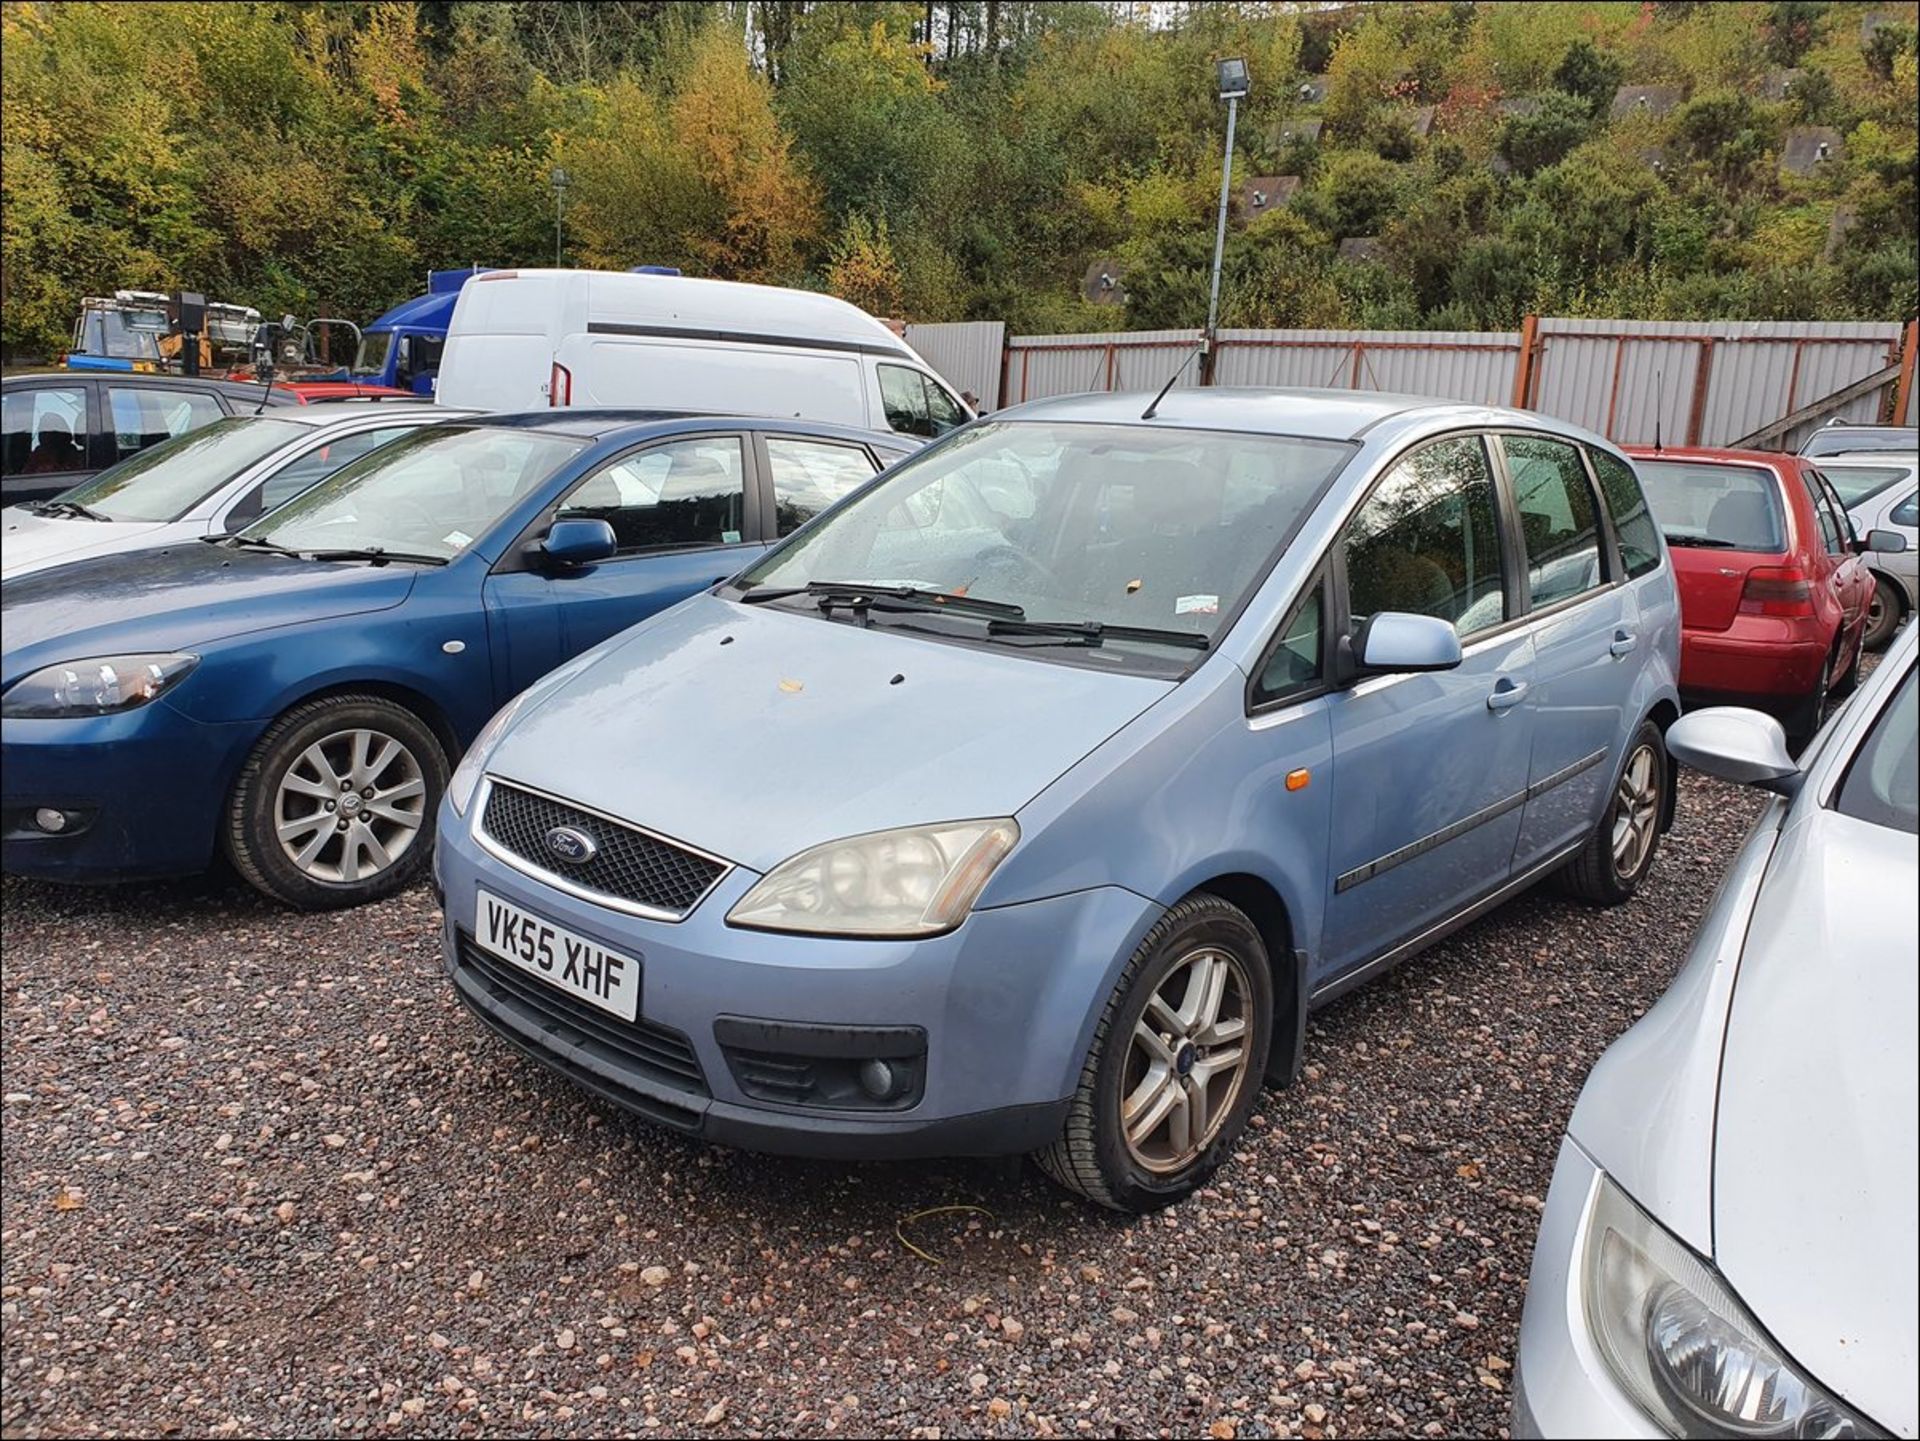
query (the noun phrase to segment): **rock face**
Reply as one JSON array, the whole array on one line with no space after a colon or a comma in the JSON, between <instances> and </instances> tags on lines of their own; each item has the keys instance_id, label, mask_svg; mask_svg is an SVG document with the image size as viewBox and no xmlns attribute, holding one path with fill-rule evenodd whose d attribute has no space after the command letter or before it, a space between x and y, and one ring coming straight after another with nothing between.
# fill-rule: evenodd
<instances>
[{"instance_id":1,"label":"rock face","mask_svg":"<svg viewBox=\"0 0 1920 1441\"><path fill-rule=\"evenodd\" d=\"M1338 255L1341 260L1353 262L1362 262L1374 259L1379 251L1379 238L1375 236L1354 236L1340 239L1338 243Z\"/></svg>"},{"instance_id":2,"label":"rock face","mask_svg":"<svg viewBox=\"0 0 1920 1441\"><path fill-rule=\"evenodd\" d=\"M1082 283L1082 295L1090 304L1119 305L1125 303L1124 267L1116 258L1096 258L1089 266Z\"/></svg>"},{"instance_id":3,"label":"rock face","mask_svg":"<svg viewBox=\"0 0 1920 1441\"><path fill-rule=\"evenodd\" d=\"M1298 141L1317 144L1320 139L1324 122L1318 118L1304 118L1282 122L1277 129L1275 138L1276 148Z\"/></svg>"}]
</instances>

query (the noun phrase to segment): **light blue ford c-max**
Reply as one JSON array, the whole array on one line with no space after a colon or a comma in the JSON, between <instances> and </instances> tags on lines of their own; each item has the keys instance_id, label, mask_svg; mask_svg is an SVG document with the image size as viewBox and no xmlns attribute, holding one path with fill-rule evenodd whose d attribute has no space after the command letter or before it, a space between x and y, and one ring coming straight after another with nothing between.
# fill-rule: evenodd
<instances>
[{"instance_id":1,"label":"light blue ford c-max","mask_svg":"<svg viewBox=\"0 0 1920 1441\"><path fill-rule=\"evenodd\" d=\"M450 784L436 851L447 966L458 995L503 1036L592 1091L660 1123L727 1144L833 1158L1034 1152L1049 1175L1105 1205L1145 1211L1189 1194L1230 1152L1265 1081L1295 1077L1308 1011L1549 874L1599 905L1626 900L1647 873L1673 804L1663 731L1677 711L1678 607L1671 567L1631 466L1602 439L1536 415L1375 394L1216 390L1039 401L971 425L864 486L737 577L618 636L522 693L478 738Z\"/></svg>"}]
</instances>

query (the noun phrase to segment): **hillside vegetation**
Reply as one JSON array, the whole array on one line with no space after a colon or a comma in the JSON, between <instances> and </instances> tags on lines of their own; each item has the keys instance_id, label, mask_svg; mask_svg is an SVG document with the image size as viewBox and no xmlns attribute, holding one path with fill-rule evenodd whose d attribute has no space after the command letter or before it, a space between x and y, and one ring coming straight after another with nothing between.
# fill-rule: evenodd
<instances>
[{"instance_id":1,"label":"hillside vegetation","mask_svg":"<svg viewBox=\"0 0 1920 1441\"><path fill-rule=\"evenodd\" d=\"M1255 86L1240 115L1234 177L1299 176L1299 190L1232 230L1221 319L1232 326L1511 327L1524 312L1657 317L1908 319L1916 312L1916 6L1832 3L1423 3L1314 8L1274 4L870 3L16 3L3 5L4 341L10 354L61 349L82 294L182 286L277 312L367 317L420 290L428 267L553 262L555 165L570 172L562 246L568 264L667 263L700 274L829 288L876 312L920 320L999 318L1024 332L1196 325L1203 321L1225 113L1213 92L1212 59L1244 55ZM1119 278L1124 304L1089 303L1083 279L1098 264ZM1619 86L1656 86L1645 106L1615 104Z\"/></svg>"}]
</instances>

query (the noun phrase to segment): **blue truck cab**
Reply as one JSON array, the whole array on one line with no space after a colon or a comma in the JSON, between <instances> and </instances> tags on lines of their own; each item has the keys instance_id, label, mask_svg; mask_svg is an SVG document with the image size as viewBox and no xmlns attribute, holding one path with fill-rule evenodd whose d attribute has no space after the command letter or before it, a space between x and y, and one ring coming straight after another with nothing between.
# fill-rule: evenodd
<instances>
[{"instance_id":1,"label":"blue truck cab","mask_svg":"<svg viewBox=\"0 0 1920 1441\"><path fill-rule=\"evenodd\" d=\"M391 386L432 398L452 312L463 284L485 268L475 267L430 271L428 292L392 308L364 327L359 355L353 369L355 379Z\"/></svg>"}]
</instances>

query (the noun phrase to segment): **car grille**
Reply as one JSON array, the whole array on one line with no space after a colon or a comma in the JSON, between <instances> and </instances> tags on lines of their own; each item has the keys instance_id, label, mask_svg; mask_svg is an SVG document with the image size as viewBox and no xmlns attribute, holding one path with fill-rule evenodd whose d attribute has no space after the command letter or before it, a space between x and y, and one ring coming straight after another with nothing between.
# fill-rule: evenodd
<instances>
[{"instance_id":1,"label":"car grille","mask_svg":"<svg viewBox=\"0 0 1920 1441\"><path fill-rule=\"evenodd\" d=\"M537 793L496 780L491 785L483 820L484 833L496 844L541 871L580 888L678 918L687 915L726 870L726 865L631 827ZM547 834L556 827L568 827L590 835L598 849L591 859L576 865L558 859L546 844Z\"/></svg>"},{"instance_id":2,"label":"car grille","mask_svg":"<svg viewBox=\"0 0 1920 1441\"><path fill-rule=\"evenodd\" d=\"M469 980L482 986L493 1000L530 1027L577 1048L605 1067L601 1074L616 1073L629 1082L647 1081L658 1087L685 1094L690 1105L711 1097L709 1087L689 1039L681 1032L641 1019L631 1024L602 1013L483 951L463 929L457 936L457 961ZM623 1086L620 1101L670 1124L691 1127L698 1116Z\"/></svg>"}]
</instances>

